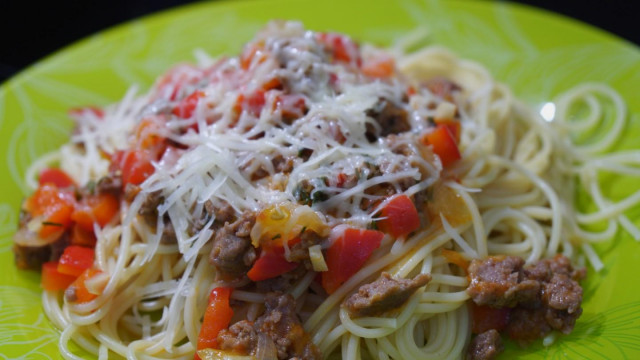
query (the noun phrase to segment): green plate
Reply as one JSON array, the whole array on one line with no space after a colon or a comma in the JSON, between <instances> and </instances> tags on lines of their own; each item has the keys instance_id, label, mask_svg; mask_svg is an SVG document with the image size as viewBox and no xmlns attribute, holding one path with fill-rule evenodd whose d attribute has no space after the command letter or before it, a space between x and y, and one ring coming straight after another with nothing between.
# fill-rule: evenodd
<instances>
[{"instance_id":1,"label":"green plate","mask_svg":"<svg viewBox=\"0 0 640 360\"><path fill-rule=\"evenodd\" d=\"M23 180L26 167L40 155L65 143L71 126L66 109L89 104L104 105L118 100L132 83L147 88L155 78L176 62L191 61L194 48L201 48L212 54L236 54L261 26L270 18L299 19L310 29L345 32L359 39L383 45L419 26L430 28L432 42L447 46L461 56L473 59L487 66L497 79L511 86L516 95L533 105L552 99L558 93L584 81L600 81L610 84L622 94L630 110L631 123L619 148L640 148L640 51L632 45L601 31L569 19L531 8L506 3L449 1L373 0L250 1L204 3L180 8L131 22L90 37L49 57L0 86L0 153L6 166L0 169L0 352L4 358L57 359L57 334L42 313L40 302L39 275L31 272L19 272L14 268L11 245L21 199L28 193ZM562 337L551 347L545 348L538 343L524 350L510 344L505 357L541 358L640 359L640 288L636 277L640 256L640 245L622 233L616 238L597 247L606 266L600 275L590 272L585 283L584 312L572 335ZM611 185L618 195L634 191L639 187L632 180ZM640 225L640 208L626 213Z\"/></svg>"}]
</instances>

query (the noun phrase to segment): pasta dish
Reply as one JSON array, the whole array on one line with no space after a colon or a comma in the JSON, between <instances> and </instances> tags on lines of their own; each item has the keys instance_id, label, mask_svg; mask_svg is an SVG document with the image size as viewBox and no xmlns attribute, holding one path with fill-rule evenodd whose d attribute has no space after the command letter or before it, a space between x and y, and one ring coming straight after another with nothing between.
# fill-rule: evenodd
<instances>
[{"instance_id":1,"label":"pasta dish","mask_svg":"<svg viewBox=\"0 0 640 360\"><path fill-rule=\"evenodd\" d=\"M75 125L69 142L32 165L26 177L34 192L24 201L13 245L18 268L42 270L43 306L50 321L61 330L59 350L66 359L82 359L70 343L103 360L116 355L130 359L392 359L495 358L507 337L524 346L538 340L550 345L559 334L571 332L582 311L582 281L588 265L598 272L603 266L590 244L612 238L619 227L640 238L640 232L623 212L640 201L635 194L617 203L602 195L599 172L628 173L634 153L607 153L620 136L626 120L624 103L616 92L602 84L582 84L556 98L551 119L517 100L507 86L496 82L483 67L434 45L416 50L408 39L387 50L356 42L346 35L308 31L296 22L271 22L235 57L211 58L201 53L198 65L179 64L160 77L148 92L140 94L134 86L118 104L71 110ZM575 207L577 189L586 191L597 207L587 212Z\"/></svg>"}]
</instances>

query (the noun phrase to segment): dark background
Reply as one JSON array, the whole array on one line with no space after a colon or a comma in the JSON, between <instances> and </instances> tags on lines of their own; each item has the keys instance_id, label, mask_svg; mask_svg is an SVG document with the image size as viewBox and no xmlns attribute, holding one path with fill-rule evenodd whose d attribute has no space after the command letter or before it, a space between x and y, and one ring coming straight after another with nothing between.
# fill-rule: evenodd
<instances>
[{"instance_id":1,"label":"dark background","mask_svg":"<svg viewBox=\"0 0 640 360\"><path fill-rule=\"evenodd\" d=\"M3 37L0 41L0 82L1 82L48 54L88 35L134 18L182 4L193 2L185 0L158 0L64 1L53 1L5 0L0 7L0 33ZM636 44L640 44L640 30L633 16L637 5L634 0L585 0L581 1L565 0L514 0L517 2L532 5L566 15L606 30Z\"/></svg>"}]
</instances>

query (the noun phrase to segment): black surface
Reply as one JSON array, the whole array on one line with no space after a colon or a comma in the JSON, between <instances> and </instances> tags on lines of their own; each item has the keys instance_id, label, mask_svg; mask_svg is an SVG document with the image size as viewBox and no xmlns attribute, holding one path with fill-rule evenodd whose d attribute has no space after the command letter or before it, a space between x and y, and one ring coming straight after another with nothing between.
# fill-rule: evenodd
<instances>
[{"instance_id":1,"label":"black surface","mask_svg":"<svg viewBox=\"0 0 640 360\"><path fill-rule=\"evenodd\" d=\"M75 41L99 31L134 18L175 6L192 2L188 0L122 0L100 1L25 1L5 0L0 7L0 31L2 35L0 43L0 82L15 74L39 59ZM640 41L640 33L635 18L637 2L632 0L617 0L613 1L593 0L574 1L562 0L516 0L518 2L542 8L566 15L604 29L638 45Z\"/></svg>"}]
</instances>

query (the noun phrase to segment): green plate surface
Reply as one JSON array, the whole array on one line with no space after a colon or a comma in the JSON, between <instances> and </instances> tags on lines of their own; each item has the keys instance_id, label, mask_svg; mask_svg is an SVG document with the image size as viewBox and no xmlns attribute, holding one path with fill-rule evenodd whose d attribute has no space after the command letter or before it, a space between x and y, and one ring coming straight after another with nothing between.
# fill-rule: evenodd
<instances>
[{"instance_id":1,"label":"green plate surface","mask_svg":"<svg viewBox=\"0 0 640 360\"><path fill-rule=\"evenodd\" d=\"M14 269L11 245L21 199L28 193L23 180L26 167L40 155L57 147L67 140L71 124L66 115L66 109L89 104L103 105L117 101L132 83L139 84L144 91L154 79L175 63L193 60L193 49L200 48L213 55L238 53L242 45L268 20L273 18L302 20L309 29L345 32L358 39L385 45L418 26L426 26L431 32L431 42L447 46L459 55L485 64L498 80L508 84L520 98L533 105L551 100L556 94L581 82L596 81L608 83L622 94L628 106L631 121L618 148L640 148L640 54L638 48L608 34L575 21L531 8L504 3L473 1L355 0L296 1L292 0L260 1L247 0L195 4L134 21L90 37L43 60L2 85L0 89L0 156L5 166L0 169L0 354L3 358L58 359L57 346L58 333L49 324L40 307L39 274ZM636 277L640 262L640 245L624 233L596 248L607 267L599 274L589 273L585 284L584 312L572 335L562 337L548 349L538 343L524 350L510 344L504 357L543 358L640 359L640 283ZM635 181L623 181L610 186L614 195L628 194L640 188ZM640 225L640 208L626 213Z\"/></svg>"}]
</instances>

